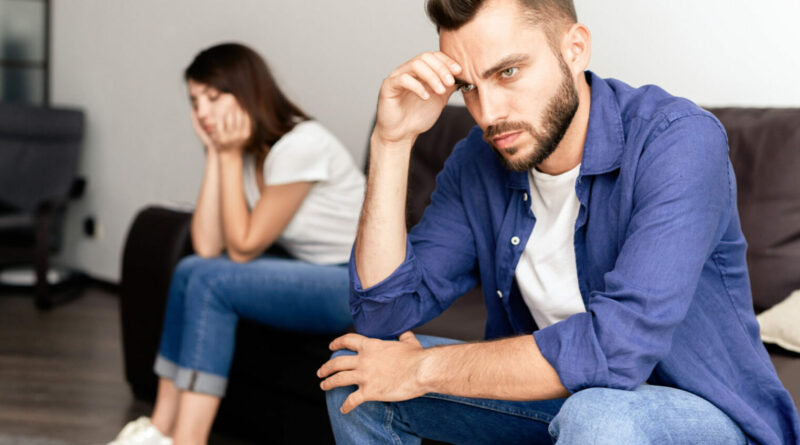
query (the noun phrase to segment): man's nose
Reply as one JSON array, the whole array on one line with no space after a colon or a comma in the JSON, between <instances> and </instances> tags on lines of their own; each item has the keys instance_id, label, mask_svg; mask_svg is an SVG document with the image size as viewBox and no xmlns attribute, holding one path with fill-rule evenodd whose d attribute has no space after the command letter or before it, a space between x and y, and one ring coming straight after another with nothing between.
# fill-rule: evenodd
<instances>
[{"instance_id":1,"label":"man's nose","mask_svg":"<svg viewBox=\"0 0 800 445\"><path fill-rule=\"evenodd\" d=\"M507 119L507 107L502 95L498 92L491 89L484 89L480 95L480 103L482 119L487 126Z\"/></svg>"}]
</instances>

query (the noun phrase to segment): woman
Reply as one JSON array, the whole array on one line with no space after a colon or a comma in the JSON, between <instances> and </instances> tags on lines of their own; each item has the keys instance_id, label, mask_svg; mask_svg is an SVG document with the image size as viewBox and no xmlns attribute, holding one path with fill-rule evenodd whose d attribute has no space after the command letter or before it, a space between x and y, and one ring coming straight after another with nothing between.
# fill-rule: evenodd
<instances>
[{"instance_id":1,"label":"woman","mask_svg":"<svg viewBox=\"0 0 800 445\"><path fill-rule=\"evenodd\" d=\"M266 64L253 50L238 44L222 44L202 51L186 70L185 77L191 102L193 127L207 149L205 173L191 227L192 242L197 255L187 257L178 264L170 288L160 348L154 370L160 377L156 402L151 420L144 417L127 425L112 444L205 443L226 385L234 347L234 335L239 316L283 329L333 333L341 332L351 324L347 300L349 288L346 265L355 234L365 181L346 150L330 133L289 101L276 85ZM293 259L261 255L274 242L284 248Z\"/></svg>"}]
</instances>

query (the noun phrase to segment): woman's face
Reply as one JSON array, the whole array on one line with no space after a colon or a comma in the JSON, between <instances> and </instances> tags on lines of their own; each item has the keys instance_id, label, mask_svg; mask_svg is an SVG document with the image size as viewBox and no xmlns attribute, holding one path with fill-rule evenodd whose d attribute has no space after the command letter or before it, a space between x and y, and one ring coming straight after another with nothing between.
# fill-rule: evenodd
<instances>
[{"instance_id":1,"label":"woman's face","mask_svg":"<svg viewBox=\"0 0 800 445\"><path fill-rule=\"evenodd\" d=\"M195 113L199 123L202 129L208 136L213 138L219 124L226 115L240 107L236 98L232 94L221 92L212 86L189 79L187 82L188 91L192 107L192 112Z\"/></svg>"}]
</instances>

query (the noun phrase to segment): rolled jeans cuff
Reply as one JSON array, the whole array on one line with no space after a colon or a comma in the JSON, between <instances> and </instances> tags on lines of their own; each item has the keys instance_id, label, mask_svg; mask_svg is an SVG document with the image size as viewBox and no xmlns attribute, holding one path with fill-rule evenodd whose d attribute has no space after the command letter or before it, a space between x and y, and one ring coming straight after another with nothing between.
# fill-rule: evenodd
<instances>
[{"instance_id":1,"label":"rolled jeans cuff","mask_svg":"<svg viewBox=\"0 0 800 445\"><path fill-rule=\"evenodd\" d=\"M154 371L158 376L172 380L177 389L216 396L220 398L224 396L227 388L227 378L221 376L192 369L181 367L172 361L159 354L156 359L154 367Z\"/></svg>"}]
</instances>

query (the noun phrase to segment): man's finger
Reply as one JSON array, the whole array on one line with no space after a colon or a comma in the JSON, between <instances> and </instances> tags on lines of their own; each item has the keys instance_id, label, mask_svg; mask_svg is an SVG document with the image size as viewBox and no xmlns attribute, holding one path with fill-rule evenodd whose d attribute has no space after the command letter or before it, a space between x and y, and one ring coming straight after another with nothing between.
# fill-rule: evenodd
<instances>
[{"instance_id":1,"label":"man's finger","mask_svg":"<svg viewBox=\"0 0 800 445\"><path fill-rule=\"evenodd\" d=\"M411 331L405 331L405 332L401 334L398 338L399 341L407 343L411 343L417 346L421 347L421 344L416 337Z\"/></svg>"},{"instance_id":2,"label":"man's finger","mask_svg":"<svg viewBox=\"0 0 800 445\"><path fill-rule=\"evenodd\" d=\"M336 388L357 385L362 382L360 382L355 371L344 371L335 374L322 381L320 384L320 388L325 391L327 391Z\"/></svg>"},{"instance_id":3,"label":"man's finger","mask_svg":"<svg viewBox=\"0 0 800 445\"><path fill-rule=\"evenodd\" d=\"M411 67L412 67L414 76L424 81L430 89L438 94L443 94L447 91L444 83L435 70L423 59L417 59L412 62Z\"/></svg>"},{"instance_id":4,"label":"man's finger","mask_svg":"<svg viewBox=\"0 0 800 445\"><path fill-rule=\"evenodd\" d=\"M451 72L454 74L459 74L462 70L461 66L456 61L440 51L438 51L433 53L433 55L449 67Z\"/></svg>"},{"instance_id":5,"label":"man's finger","mask_svg":"<svg viewBox=\"0 0 800 445\"><path fill-rule=\"evenodd\" d=\"M329 346L330 350L334 351L342 349L348 349L357 352L362 349L363 344L367 338L361 335L352 333L349 333L344 335L333 340Z\"/></svg>"},{"instance_id":6,"label":"man's finger","mask_svg":"<svg viewBox=\"0 0 800 445\"><path fill-rule=\"evenodd\" d=\"M364 402L367 401L364 396L362 391L360 389L350 394L340 408L340 413L347 414Z\"/></svg>"},{"instance_id":7,"label":"man's finger","mask_svg":"<svg viewBox=\"0 0 800 445\"><path fill-rule=\"evenodd\" d=\"M355 369L358 362L358 355L342 355L344 356L339 356L332 359L322 365L317 372L317 376L321 378L325 378L337 372Z\"/></svg>"},{"instance_id":8,"label":"man's finger","mask_svg":"<svg viewBox=\"0 0 800 445\"><path fill-rule=\"evenodd\" d=\"M450 86L454 85L455 81L453 75L450 70L445 63L444 63L432 53L424 53L421 57L437 74L442 83L446 86Z\"/></svg>"},{"instance_id":9,"label":"man's finger","mask_svg":"<svg viewBox=\"0 0 800 445\"><path fill-rule=\"evenodd\" d=\"M428 100L430 97L430 95L420 81L419 81L409 74L404 72L395 79L396 84L403 89L410 91L414 93L423 100Z\"/></svg>"}]
</instances>

